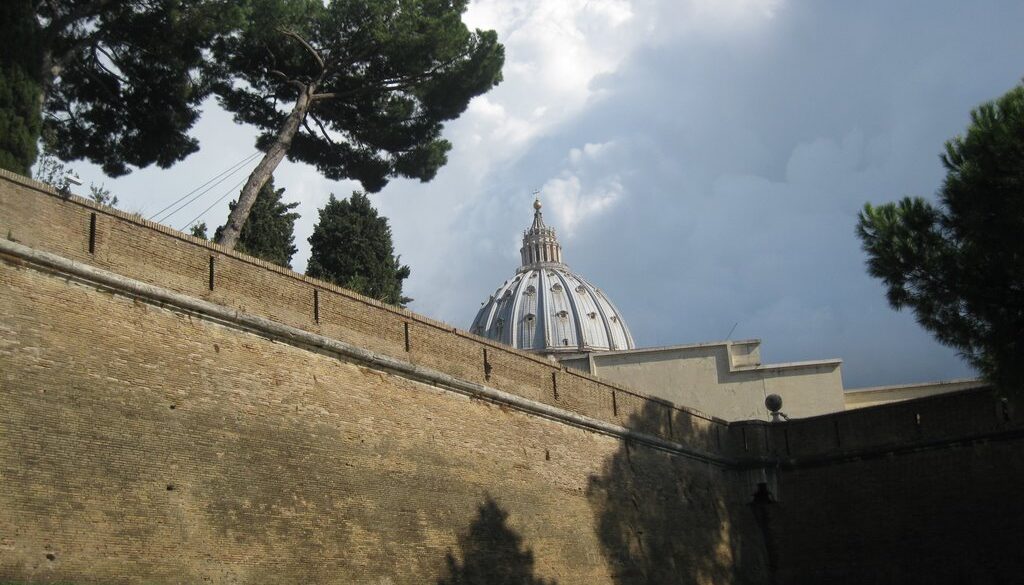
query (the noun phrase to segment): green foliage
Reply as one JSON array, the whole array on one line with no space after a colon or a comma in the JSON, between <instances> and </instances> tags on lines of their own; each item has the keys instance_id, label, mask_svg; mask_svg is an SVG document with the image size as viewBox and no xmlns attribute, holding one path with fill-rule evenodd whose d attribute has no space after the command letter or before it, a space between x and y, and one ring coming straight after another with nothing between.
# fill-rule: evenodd
<instances>
[{"instance_id":1,"label":"green foliage","mask_svg":"<svg viewBox=\"0 0 1024 585\"><path fill-rule=\"evenodd\" d=\"M300 214L290 211L297 207L298 203L285 204L281 201L285 188L275 190L272 177L259 192L246 222L242 228L238 244L234 249L287 268L291 267L290 261L297 249L294 245L294 223ZM219 238L223 227L219 227L215 233L214 239ZM238 203L233 201L229 206L232 211Z\"/></svg>"},{"instance_id":2,"label":"green foliage","mask_svg":"<svg viewBox=\"0 0 1024 585\"><path fill-rule=\"evenodd\" d=\"M19 174L28 175L37 155L37 141L40 133L41 123L39 108L41 92L39 61L36 53L37 37L35 27L30 25L34 17L34 3L30 0L6 0L0 3L0 36L4 46L0 52L0 167Z\"/></svg>"},{"instance_id":3,"label":"green foliage","mask_svg":"<svg viewBox=\"0 0 1024 585\"><path fill-rule=\"evenodd\" d=\"M191 226L190 230L190 234L195 237L205 240L209 240L207 233L208 228L206 222L200 222Z\"/></svg>"},{"instance_id":4,"label":"green foliage","mask_svg":"<svg viewBox=\"0 0 1024 585\"><path fill-rule=\"evenodd\" d=\"M111 192L102 185L97 185L91 182L89 189L89 198L98 204L112 207L116 207L119 201L117 197L111 194Z\"/></svg>"},{"instance_id":5,"label":"green foliage","mask_svg":"<svg viewBox=\"0 0 1024 585\"><path fill-rule=\"evenodd\" d=\"M337 200L332 194L327 204L319 212L319 221L308 241L311 245L311 256L307 268L307 274L336 284L390 304L404 306L413 299L402 296L402 283L410 274L409 267L400 264L399 257L395 256L391 232L387 219L379 216L366 195L359 192L354 192L348 200Z\"/></svg>"},{"instance_id":6,"label":"green foliage","mask_svg":"<svg viewBox=\"0 0 1024 585\"><path fill-rule=\"evenodd\" d=\"M47 149L45 140L43 142L43 148L38 159L33 178L38 181L48 184L58 189L62 188L66 182L66 177L71 171L63 162Z\"/></svg>"},{"instance_id":7,"label":"green foliage","mask_svg":"<svg viewBox=\"0 0 1024 585\"><path fill-rule=\"evenodd\" d=\"M67 176L75 172L53 154L50 140L44 135L42 152L37 162L34 178L38 181L49 184L59 190L68 189ZM98 204L116 207L119 202L118 198L102 185L90 183L88 197Z\"/></svg>"},{"instance_id":8,"label":"green foliage","mask_svg":"<svg viewBox=\"0 0 1024 585\"><path fill-rule=\"evenodd\" d=\"M868 256L868 272L886 283L888 300L894 308L911 307L918 321L941 342L955 348L997 386L1024 391L1024 86L1018 86L997 100L974 109L966 134L948 141L941 159L948 173L939 192L939 205L934 205L921 198L909 198L875 207L868 203L860 214L857 230Z\"/></svg>"},{"instance_id":9,"label":"green foliage","mask_svg":"<svg viewBox=\"0 0 1024 585\"><path fill-rule=\"evenodd\" d=\"M215 38L235 28L242 13L238 2L227 0L80 0L72 2L35 2L24 0L7 0L0 4L0 38L5 39L0 61L0 161L15 161L25 173L35 157L35 145L44 127L52 134L55 155L64 160L87 159L102 166L111 177L126 174L131 166L169 166L198 149L198 143L187 133L198 118L200 102L209 94L210 48Z\"/></svg>"},{"instance_id":10,"label":"green foliage","mask_svg":"<svg viewBox=\"0 0 1024 585\"><path fill-rule=\"evenodd\" d=\"M429 181L446 162L451 145L441 137L443 122L460 116L472 98L487 91L500 81L504 54L494 31L469 31L460 20L468 0L266 0L253 0L244 34L223 38L215 50L226 81L217 88L222 104L240 122L251 124L263 131L257 145L265 151L274 141L289 141L287 157L313 165L329 179L357 179L368 192L380 191L391 177L409 177ZM280 136L290 111L299 106L300 94L311 98L295 137Z\"/></svg>"}]
</instances>

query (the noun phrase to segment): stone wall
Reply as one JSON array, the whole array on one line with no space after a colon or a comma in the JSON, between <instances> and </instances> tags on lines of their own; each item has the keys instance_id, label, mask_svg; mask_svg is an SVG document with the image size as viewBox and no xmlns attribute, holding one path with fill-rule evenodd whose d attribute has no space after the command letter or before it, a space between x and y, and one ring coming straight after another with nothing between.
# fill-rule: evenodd
<instances>
[{"instance_id":1,"label":"stone wall","mask_svg":"<svg viewBox=\"0 0 1024 585\"><path fill-rule=\"evenodd\" d=\"M567 370L548 360L485 339L408 311L392 307L333 285L310 278L109 207L100 207L78 197L63 198L46 186L0 169L0 234L17 243L239 311L344 342L472 382L481 383L617 425L625 425L652 400L669 415L691 419L690 425L706 427L725 424L693 410L679 407L597 379L579 372ZM669 427L648 430L666 440L673 440Z\"/></svg>"},{"instance_id":2,"label":"stone wall","mask_svg":"<svg viewBox=\"0 0 1024 585\"><path fill-rule=\"evenodd\" d=\"M573 372L406 311L399 310L77 198L65 199L31 181L3 174L0 184L0 383L0 583L493 583L511 577L522 583L722 583L1007 582L1023 568L1015 550L1024 520L1015 488L1023 481L1021 399L976 391L777 424L729 423Z\"/></svg>"},{"instance_id":3,"label":"stone wall","mask_svg":"<svg viewBox=\"0 0 1024 585\"><path fill-rule=\"evenodd\" d=\"M0 228L7 237L0 254L0 479L0 581L87 583L491 583L515 575L564 583L759 583L766 559L754 519L739 488L723 423L553 366L543 360L488 343L452 328L183 236L77 199L64 200L24 180L0 183Z\"/></svg>"},{"instance_id":4,"label":"stone wall","mask_svg":"<svg viewBox=\"0 0 1024 585\"><path fill-rule=\"evenodd\" d=\"M1018 393L1003 397L987 388L932 397L778 424L740 424L756 443L757 459L768 464L766 470L753 472L772 487L772 501L757 506L778 583L883 584L1018 583L1024 573L1024 557L1019 552L1024 532L1024 502L1019 495L1024 479L1024 398Z\"/></svg>"}]
</instances>

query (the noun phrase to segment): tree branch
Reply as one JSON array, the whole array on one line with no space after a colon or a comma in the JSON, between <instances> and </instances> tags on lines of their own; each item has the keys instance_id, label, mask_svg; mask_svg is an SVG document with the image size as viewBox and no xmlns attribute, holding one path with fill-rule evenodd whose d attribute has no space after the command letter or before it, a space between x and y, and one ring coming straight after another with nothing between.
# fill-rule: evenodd
<instances>
[{"instance_id":1,"label":"tree branch","mask_svg":"<svg viewBox=\"0 0 1024 585\"><path fill-rule=\"evenodd\" d=\"M316 94L311 97L312 101L319 101L343 98L363 92L378 91L391 91L407 89L417 82L432 76L442 69L451 65L470 54L468 50L442 63L438 64L427 71L417 75L403 77L387 78L379 80L374 80L370 83L361 83L359 88L346 92L332 92ZM383 90L367 89L367 87L373 88L381 85Z\"/></svg>"},{"instance_id":2,"label":"tree branch","mask_svg":"<svg viewBox=\"0 0 1024 585\"><path fill-rule=\"evenodd\" d=\"M60 12L56 2L52 0L46 0L45 2L49 7L52 13L52 18L45 30L46 33L55 36L60 35L61 30L65 27L78 20L83 18L97 16L107 4L109 4L114 0L98 0L91 4L87 3L79 4L77 10L70 11L61 18L57 18Z\"/></svg>"},{"instance_id":3,"label":"tree branch","mask_svg":"<svg viewBox=\"0 0 1024 585\"><path fill-rule=\"evenodd\" d=\"M314 58L317 62L319 66L321 74L323 73L326 67L324 61L320 55L308 42L295 32L284 28L278 28L278 32L295 40L301 44Z\"/></svg>"},{"instance_id":4,"label":"tree branch","mask_svg":"<svg viewBox=\"0 0 1024 585\"><path fill-rule=\"evenodd\" d=\"M287 75L280 71L275 69L269 69L268 73L280 81L285 84L294 86L301 92L306 91L307 85L298 80L290 78Z\"/></svg>"},{"instance_id":5,"label":"tree branch","mask_svg":"<svg viewBox=\"0 0 1024 585\"><path fill-rule=\"evenodd\" d=\"M325 139L333 146L338 146L329 135L321 121L314 115L310 112L308 116L312 118L319 128Z\"/></svg>"},{"instance_id":6,"label":"tree branch","mask_svg":"<svg viewBox=\"0 0 1024 585\"><path fill-rule=\"evenodd\" d=\"M105 71L126 85L131 85L129 81L108 68L102 63L95 54L93 56L96 63ZM120 69L117 60L97 42L93 46L94 51L98 51L108 58L112 63Z\"/></svg>"}]
</instances>

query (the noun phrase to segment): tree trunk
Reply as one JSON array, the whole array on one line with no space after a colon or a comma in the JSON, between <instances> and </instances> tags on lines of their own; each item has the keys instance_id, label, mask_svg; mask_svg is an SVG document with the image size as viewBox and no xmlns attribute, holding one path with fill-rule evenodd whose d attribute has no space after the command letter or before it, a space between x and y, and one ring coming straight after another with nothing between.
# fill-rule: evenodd
<instances>
[{"instance_id":1,"label":"tree trunk","mask_svg":"<svg viewBox=\"0 0 1024 585\"><path fill-rule=\"evenodd\" d=\"M241 191L236 205L229 217L216 243L232 249L236 246L242 227L248 217L259 191L271 176L288 151L293 138L308 111L315 88L311 84L300 91L294 107L278 134L276 139L260 162L252 172Z\"/></svg>"}]
</instances>

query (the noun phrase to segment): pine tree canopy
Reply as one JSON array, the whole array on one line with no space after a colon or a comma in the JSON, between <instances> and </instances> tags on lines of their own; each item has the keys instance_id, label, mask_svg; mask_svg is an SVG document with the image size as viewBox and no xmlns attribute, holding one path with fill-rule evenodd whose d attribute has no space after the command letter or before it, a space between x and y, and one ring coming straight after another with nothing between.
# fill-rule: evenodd
<instances>
[{"instance_id":1,"label":"pine tree canopy","mask_svg":"<svg viewBox=\"0 0 1024 585\"><path fill-rule=\"evenodd\" d=\"M4 0L0 9L0 34L5 46L0 62L0 165L26 174L35 158L35 146L43 126L52 133L55 152L63 160L86 159L100 165L109 176L128 174L130 166L143 167L154 163L165 168L197 150L199 144L187 134L198 118L200 102L211 92L208 80L210 48L216 37L238 27L243 12L240 1L220 0L84 0L49 2L30 0Z\"/></svg>"},{"instance_id":2,"label":"pine tree canopy","mask_svg":"<svg viewBox=\"0 0 1024 585\"><path fill-rule=\"evenodd\" d=\"M412 300L402 295L402 283L410 274L409 266L400 265L400 260L394 253L391 231L386 218L380 217L365 194L355 191L348 200L338 200L332 194L324 208L319 211L319 221L308 241L311 245L311 255L307 268L307 275L329 281L386 303L403 306Z\"/></svg>"},{"instance_id":3,"label":"pine tree canopy","mask_svg":"<svg viewBox=\"0 0 1024 585\"><path fill-rule=\"evenodd\" d=\"M242 229L238 244L235 249L284 267L291 268L291 260L297 249L294 244L294 224L299 214L292 211L299 203L285 203L281 201L285 188L275 189L272 177L260 191L245 224ZM223 227L218 227L214 238L218 237ZM233 210L237 204L236 200L228 205Z\"/></svg>"},{"instance_id":4,"label":"pine tree canopy","mask_svg":"<svg viewBox=\"0 0 1024 585\"><path fill-rule=\"evenodd\" d=\"M277 137L291 109L280 104L294 103L306 91L311 102L287 153L289 159L312 164L329 179L356 179L370 192L380 191L389 177L400 176L430 180L444 163L451 145L441 137L442 122L459 117L472 97L484 93L500 81L504 52L493 31L470 32L460 20L468 0L352 0L324 2L317 0L257 0L251 3L250 24L243 35L225 38L218 46L219 59L225 68L224 78L231 76L242 82L220 88L222 103L241 122L252 124L263 131L259 144L264 150Z\"/></svg>"},{"instance_id":5,"label":"pine tree canopy","mask_svg":"<svg viewBox=\"0 0 1024 585\"><path fill-rule=\"evenodd\" d=\"M1024 84L973 111L967 132L948 141L941 159L947 171L937 205L918 197L878 206L866 205L859 217L858 232L868 256L868 271L886 284L888 301L894 308L911 307L919 323L934 334L939 341L960 351L962 355L991 381L1004 389L1024 391Z\"/></svg>"}]
</instances>

